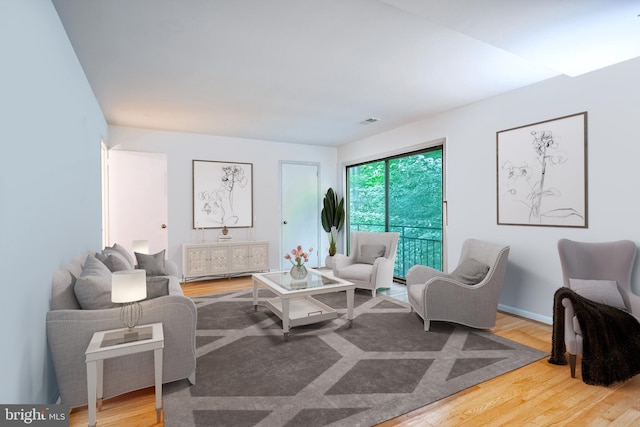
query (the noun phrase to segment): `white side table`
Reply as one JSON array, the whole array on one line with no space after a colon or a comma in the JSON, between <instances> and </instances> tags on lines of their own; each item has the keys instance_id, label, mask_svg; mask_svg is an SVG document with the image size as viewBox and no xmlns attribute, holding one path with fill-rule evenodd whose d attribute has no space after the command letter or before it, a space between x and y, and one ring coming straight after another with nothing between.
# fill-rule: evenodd
<instances>
[{"instance_id":1,"label":"white side table","mask_svg":"<svg viewBox=\"0 0 640 427\"><path fill-rule=\"evenodd\" d=\"M97 398L101 408L103 393L103 361L106 359L154 350L156 405L157 422L161 420L162 402L162 369L164 340L162 322L148 325L141 325L136 328L140 333L142 339L128 342L116 343L110 342L113 337L126 328L98 332L94 333L85 353L86 357L89 427L96 427L96 400Z\"/></svg>"}]
</instances>

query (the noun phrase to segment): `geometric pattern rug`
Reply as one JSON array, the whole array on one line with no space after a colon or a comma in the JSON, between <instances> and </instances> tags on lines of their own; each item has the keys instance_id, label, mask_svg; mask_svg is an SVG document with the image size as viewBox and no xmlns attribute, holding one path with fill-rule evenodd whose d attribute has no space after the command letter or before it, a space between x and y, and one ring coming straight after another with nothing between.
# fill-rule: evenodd
<instances>
[{"instance_id":1,"label":"geometric pattern rug","mask_svg":"<svg viewBox=\"0 0 640 427\"><path fill-rule=\"evenodd\" d=\"M284 342L280 320L264 306L264 299L274 296L266 289L261 289L258 310L254 311L251 290L192 298L197 304L197 357L196 384L192 386L185 380L163 385L165 426L306 426L370 426L398 416L505 373L539 360L548 354L487 332L444 322L431 322L431 331L425 332L420 318L409 310L408 304L383 295L372 298L370 292L355 292L353 325L348 329L346 317L346 297L344 292L315 296L321 301L337 310L340 317L331 321L291 329L288 341Z\"/></svg>"}]
</instances>

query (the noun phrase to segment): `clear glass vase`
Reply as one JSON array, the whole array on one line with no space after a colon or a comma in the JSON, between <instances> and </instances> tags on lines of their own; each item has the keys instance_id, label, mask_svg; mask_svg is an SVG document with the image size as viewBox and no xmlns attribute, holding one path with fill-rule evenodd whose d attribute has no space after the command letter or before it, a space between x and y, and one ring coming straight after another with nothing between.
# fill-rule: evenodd
<instances>
[{"instance_id":1,"label":"clear glass vase","mask_svg":"<svg viewBox=\"0 0 640 427\"><path fill-rule=\"evenodd\" d=\"M305 266L303 265L293 265L290 271L291 278L295 280L305 279L307 275L307 270Z\"/></svg>"}]
</instances>

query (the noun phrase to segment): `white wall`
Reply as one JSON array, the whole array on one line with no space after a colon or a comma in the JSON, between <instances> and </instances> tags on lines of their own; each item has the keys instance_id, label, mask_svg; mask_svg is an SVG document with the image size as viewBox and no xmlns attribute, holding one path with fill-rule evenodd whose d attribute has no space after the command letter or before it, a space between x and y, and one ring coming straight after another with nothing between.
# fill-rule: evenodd
<instances>
[{"instance_id":1,"label":"white wall","mask_svg":"<svg viewBox=\"0 0 640 427\"><path fill-rule=\"evenodd\" d=\"M449 231L451 264L455 264L463 239L472 236L511 244L512 251L501 303L508 308L534 318L550 320L553 294L561 279L556 247L558 237L595 241L627 238L639 243L635 189L638 183L636 161L640 153L638 115L640 108L640 59L575 78L561 77L416 123L336 149L176 133L113 128L108 143L121 149L167 153L169 158L169 191L170 257L180 263L180 243L196 239L191 226L191 159L253 162L255 180L256 238L272 241L271 267L279 264L279 160L320 161L322 189L338 186L338 164L446 136L448 142L447 193L450 204ZM36 0L3 0L0 4L0 51L3 55L0 70L0 254L6 296L0 300L0 321L4 346L0 356L0 403L50 403L56 395L56 386L46 344L45 315L49 308L51 273L68 262L76 253L101 246L100 154L99 141L108 134L104 119L51 2ZM583 111L589 112L589 229L576 229L496 226L495 131ZM634 289L640 291L639 276L634 274Z\"/></svg>"},{"instance_id":2,"label":"white wall","mask_svg":"<svg viewBox=\"0 0 640 427\"><path fill-rule=\"evenodd\" d=\"M463 240L472 237L510 244L511 248L505 285L501 295L501 308L535 319L551 323L553 293L563 282L556 247L557 240L564 237L577 240L596 241L627 239L640 243L640 228L638 224L639 203L635 193L640 179L636 171L640 152L640 83L640 58L574 78L562 76L411 124L388 132L340 147L338 151L338 163L343 164L353 160L440 138L447 137L447 198L449 202L449 266L456 266ZM589 227L585 229L496 225L496 132L584 111L588 111L588 197ZM640 295L640 275L634 274L634 290Z\"/></svg>"},{"instance_id":3,"label":"white wall","mask_svg":"<svg viewBox=\"0 0 640 427\"><path fill-rule=\"evenodd\" d=\"M2 268L3 296L0 300L0 323L2 330L2 349L0 357L0 400L3 404L22 403L52 403L57 395L57 387L48 352L45 329L45 318L50 302L52 272L69 262L74 255L101 245L100 138L108 132L104 119L55 10L50 1L32 0L3 0L0 6L0 51L3 57L0 72L0 201L0 257Z\"/></svg>"},{"instance_id":4,"label":"white wall","mask_svg":"<svg viewBox=\"0 0 640 427\"><path fill-rule=\"evenodd\" d=\"M271 269L278 269L284 252L280 246L280 161L315 162L320 164L320 193L324 193L328 187L335 187L337 180L337 148L292 144L186 133L160 131L110 126L108 145L112 149L148 152L166 153L168 160L169 242L168 257L176 262L181 270L181 243L197 242L199 237L193 228L192 209L192 160L211 160L227 162L242 162L253 163L254 214L256 218L254 236L256 240L266 240L270 242L269 260ZM247 229L230 229L235 240L247 239ZM205 230L206 240L216 241L220 229ZM320 254L326 254L328 250L328 241L322 232Z\"/></svg>"}]
</instances>

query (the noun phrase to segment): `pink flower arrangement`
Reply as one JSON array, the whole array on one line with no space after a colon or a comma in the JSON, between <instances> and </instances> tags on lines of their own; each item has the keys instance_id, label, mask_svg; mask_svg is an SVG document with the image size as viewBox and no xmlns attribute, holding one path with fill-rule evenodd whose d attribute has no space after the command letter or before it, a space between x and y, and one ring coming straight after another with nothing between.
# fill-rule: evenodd
<instances>
[{"instance_id":1,"label":"pink flower arrangement","mask_svg":"<svg viewBox=\"0 0 640 427\"><path fill-rule=\"evenodd\" d=\"M284 255L284 259L288 260L294 265L302 266L306 262L307 262L310 254L313 250L313 248L309 248L307 252L304 252L301 246L299 245L294 249L291 252Z\"/></svg>"}]
</instances>

